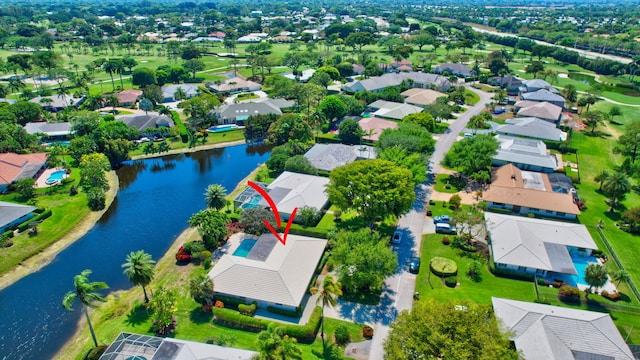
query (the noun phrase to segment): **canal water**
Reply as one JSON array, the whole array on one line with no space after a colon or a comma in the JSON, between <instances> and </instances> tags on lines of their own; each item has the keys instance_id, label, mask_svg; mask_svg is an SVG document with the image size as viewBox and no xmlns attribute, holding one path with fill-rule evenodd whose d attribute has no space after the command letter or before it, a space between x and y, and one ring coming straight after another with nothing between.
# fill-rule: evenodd
<instances>
[{"instance_id":1,"label":"canal water","mask_svg":"<svg viewBox=\"0 0 640 360\"><path fill-rule=\"evenodd\" d=\"M142 249L157 260L165 253L175 239L187 226L187 220L194 213L204 208L204 190L210 184L222 184L230 191L259 164L265 162L269 156L268 147L241 145L186 154L170 155L160 158L128 162L117 171L120 181L120 190L112 205L95 226L83 237L63 251L48 265L41 270L24 278L0 292L0 359L50 359L75 332L77 323L82 314L80 303L76 303L73 312L62 310L61 301L66 292L73 290L73 276L85 269L92 269L91 281L105 281L113 291L132 287L122 272L121 266L129 252Z\"/></svg>"}]
</instances>

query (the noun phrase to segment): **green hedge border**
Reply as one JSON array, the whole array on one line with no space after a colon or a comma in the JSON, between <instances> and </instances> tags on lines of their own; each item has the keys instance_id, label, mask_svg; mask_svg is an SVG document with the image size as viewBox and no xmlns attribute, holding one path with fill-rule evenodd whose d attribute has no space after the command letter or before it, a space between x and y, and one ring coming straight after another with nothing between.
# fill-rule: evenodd
<instances>
[{"instance_id":1,"label":"green hedge border","mask_svg":"<svg viewBox=\"0 0 640 360\"><path fill-rule=\"evenodd\" d=\"M185 125L184 124L179 115L176 111L171 111L171 115L174 122L179 132L181 140L183 143L187 143L189 140L189 135Z\"/></svg>"},{"instance_id":2,"label":"green hedge border","mask_svg":"<svg viewBox=\"0 0 640 360\"><path fill-rule=\"evenodd\" d=\"M52 211L53 210L49 209L30 219L29 219L18 226L18 230L19 232L23 232L27 230L29 228L29 224L33 222L36 222L41 221L46 219L52 215Z\"/></svg>"},{"instance_id":3,"label":"green hedge border","mask_svg":"<svg viewBox=\"0 0 640 360\"><path fill-rule=\"evenodd\" d=\"M242 315L236 311L224 308L213 308L213 320L216 324L241 330L256 332L266 330L271 323L276 323L278 327L282 328L285 335L296 338L301 343L309 344L315 341L317 332L320 326L322 311L321 306L316 306L311 315L306 325L297 325L285 324L264 319L251 317Z\"/></svg>"}]
</instances>

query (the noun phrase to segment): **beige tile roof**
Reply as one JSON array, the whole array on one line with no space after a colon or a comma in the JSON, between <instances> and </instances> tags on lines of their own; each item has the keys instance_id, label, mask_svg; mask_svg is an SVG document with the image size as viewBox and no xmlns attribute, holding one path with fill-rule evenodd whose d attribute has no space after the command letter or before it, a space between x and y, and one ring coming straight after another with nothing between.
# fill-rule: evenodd
<instances>
[{"instance_id":1,"label":"beige tile roof","mask_svg":"<svg viewBox=\"0 0 640 360\"><path fill-rule=\"evenodd\" d=\"M555 211L570 214L580 214L578 207L574 202L571 194L553 192L547 174L530 172L534 174L539 174L544 190L537 190L525 185L521 170L510 163L499 168L494 174L493 180L488 190L483 193L483 199L491 202L507 204L545 210Z\"/></svg>"},{"instance_id":2,"label":"beige tile roof","mask_svg":"<svg viewBox=\"0 0 640 360\"><path fill-rule=\"evenodd\" d=\"M394 129L398 127L398 123L394 121L386 120L375 117L368 118L364 118L359 121L359 124L364 134L363 138L373 141L377 141L384 130L389 128ZM372 130L373 132L371 136L367 135L369 130Z\"/></svg>"},{"instance_id":3,"label":"beige tile roof","mask_svg":"<svg viewBox=\"0 0 640 360\"><path fill-rule=\"evenodd\" d=\"M213 281L215 285L215 291L220 293L295 307L300 305L316 267L324 251L327 240L289 234L286 241L286 245L282 245L271 233L262 235L246 257L235 256L231 254L224 254L208 275ZM260 248L260 242L266 243L275 241L275 244L264 260L253 260L252 251Z\"/></svg>"},{"instance_id":4,"label":"beige tile roof","mask_svg":"<svg viewBox=\"0 0 640 360\"><path fill-rule=\"evenodd\" d=\"M422 90L409 96L405 99L405 103L420 106L424 106L434 104L438 98L447 96L446 94L436 91L428 89L418 89Z\"/></svg>"}]
</instances>

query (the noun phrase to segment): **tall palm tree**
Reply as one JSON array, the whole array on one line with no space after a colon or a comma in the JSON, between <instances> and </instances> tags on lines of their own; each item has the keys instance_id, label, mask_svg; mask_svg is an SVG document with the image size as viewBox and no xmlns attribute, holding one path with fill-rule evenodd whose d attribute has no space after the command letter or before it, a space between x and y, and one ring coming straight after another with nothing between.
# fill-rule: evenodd
<instances>
[{"instance_id":1,"label":"tall palm tree","mask_svg":"<svg viewBox=\"0 0 640 360\"><path fill-rule=\"evenodd\" d=\"M599 183L599 187L598 191L601 191L602 189L603 184L610 175L606 170L602 170L601 172L597 174L594 178L594 182L595 181Z\"/></svg>"},{"instance_id":2,"label":"tall palm tree","mask_svg":"<svg viewBox=\"0 0 640 360\"><path fill-rule=\"evenodd\" d=\"M115 85L113 75L113 73L117 72L116 69L116 62L110 59L103 64L103 70L109 74L110 78L111 78L113 91L115 91Z\"/></svg>"},{"instance_id":3,"label":"tall palm tree","mask_svg":"<svg viewBox=\"0 0 640 360\"><path fill-rule=\"evenodd\" d=\"M89 326L90 332L95 346L97 347L98 345L94 330L88 313L88 307L95 307L97 302L106 302L105 298L97 291L109 288L107 284L103 282L89 282L88 276L93 272L87 268L74 277L74 284L75 292L73 291L68 292L63 298L62 305L66 310L71 311L73 310L72 306L77 298L83 305L84 313Z\"/></svg>"},{"instance_id":4,"label":"tall palm tree","mask_svg":"<svg viewBox=\"0 0 640 360\"><path fill-rule=\"evenodd\" d=\"M623 282L627 283L630 281L630 277L629 273L625 270L618 270L613 276L613 280L616 281L616 287L618 287L622 281Z\"/></svg>"},{"instance_id":5,"label":"tall palm tree","mask_svg":"<svg viewBox=\"0 0 640 360\"><path fill-rule=\"evenodd\" d=\"M187 95L186 92L181 88L183 87L179 87L175 90L174 94L174 98L176 101L180 101L186 99Z\"/></svg>"},{"instance_id":6,"label":"tall palm tree","mask_svg":"<svg viewBox=\"0 0 640 360\"><path fill-rule=\"evenodd\" d=\"M146 292L146 286L150 283L154 276L154 267L155 263L150 254L145 253L142 249L138 251L132 252L126 257L126 262L122 266L124 269L124 273L133 285L139 285L142 287L144 295L145 303L150 302Z\"/></svg>"},{"instance_id":7,"label":"tall palm tree","mask_svg":"<svg viewBox=\"0 0 640 360\"><path fill-rule=\"evenodd\" d=\"M631 185L627 175L619 171L617 171L610 176L604 181L602 189L608 194L611 199L611 212L616 207L620 200L624 199L625 195L631 190Z\"/></svg>"},{"instance_id":8,"label":"tall palm tree","mask_svg":"<svg viewBox=\"0 0 640 360\"><path fill-rule=\"evenodd\" d=\"M608 275L605 267L602 265L594 263L590 263L585 270L584 277L585 281L589 286L585 294L585 298L588 298L589 293L590 294L593 287L599 288L605 285L608 279Z\"/></svg>"},{"instance_id":9,"label":"tall palm tree","mask_svg":"<svg viewBox=\"0 0 640 360\"><path fill-rule=\"evenodd\" d=\"M219 184L211 184L206 188L205 195L205 202L208 208L216 209L219 210L223 208L228 204L226 198L227 192L226 188Z\"/></svg>"},{"instance_id":10,"label":"tall palm tree","mask_svg":"<svg viewBox=\"0 0 640 360\"><path fill-rule=\"evenodd\" d=\"M324 310L326 305L333 307L337 304L337 297L342 296L341 284L335 280L332 276L328 275L324 278L323 283L321 288L315 287L311 288L310 292L313 294L320 293L315 304L322 303L321 330L321 336L323 343L323 349L325 340L324 333Z\"/></svg>"}]
</instances>

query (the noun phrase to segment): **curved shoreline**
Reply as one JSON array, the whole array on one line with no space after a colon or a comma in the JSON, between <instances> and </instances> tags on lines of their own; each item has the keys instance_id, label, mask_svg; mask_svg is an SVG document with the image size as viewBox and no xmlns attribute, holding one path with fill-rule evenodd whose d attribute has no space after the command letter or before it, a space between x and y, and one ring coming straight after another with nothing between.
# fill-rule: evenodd
<instances>
[{"instance_id":1,"label":"curved shoreline","mask_svg":"<svg viewBox=\"0 0 640 360\"><path fill-rule=\"evenodd\" d=\"M103 210L96 212L91 212L76 225L72 231L66 234L60 239L36 254L25 260L19 265L6 273L0 278L0 291L8 287L27 275L38 271L42 268L47 265L63 250L86 234L95 224L109 208L116 196L119 189L119 180L114 170L107 173L107 177L109 189L106 193L106 204Z\"/></svg>"},{"instance_id":2,"label":"curved shoreline","mask_svg":"<svg viewBox=\"0 0 640 360\"><path fill-rule=\"evenodd\" d=\"M149 154L145 155L145 154L138 155L131 157L131 160L139 160L153 158L162 157L167 155L171 155L183 153L190 153L212 149L233 146L239 145L246 144L246 140L236 140L238 141L224 142L204 145L198 146L191 148L182 148L169 150L168 152Z\"/></svg>"}]
</instances>

